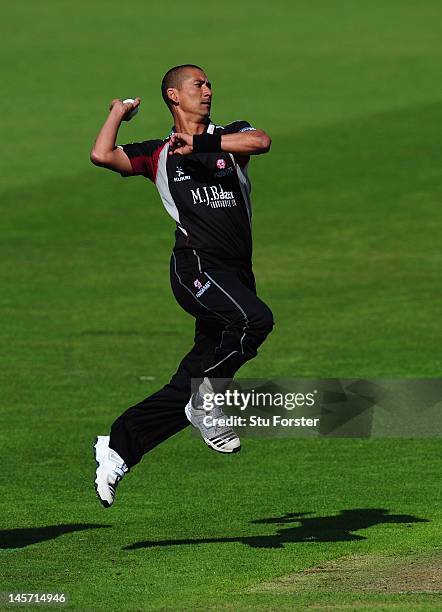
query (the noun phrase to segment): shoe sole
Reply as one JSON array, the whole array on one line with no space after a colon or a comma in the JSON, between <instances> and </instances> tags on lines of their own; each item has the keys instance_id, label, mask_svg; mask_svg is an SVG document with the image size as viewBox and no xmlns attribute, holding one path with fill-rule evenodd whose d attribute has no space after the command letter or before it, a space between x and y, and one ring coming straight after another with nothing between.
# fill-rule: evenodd
<instances>
[{"instance_id":1,"label":"shoe sole","mask_svg":"<svg viewBox=\"0 0 442 612\"><path fill-rule=\"evenodd\" d=\"M94 480L94 486L96 493L97 496L100 502L105 508L110 508L111 504L105 500L103 500L99 494L98 490L98 486L95 479ZM97 455L98 449L97 450L98 440L98 436L97 436L93 445L94 453L94 457L96 465L96 469L100 468L100 463L97 459Z\"/></svg>"},{"instance_id":2,"label":"shoe sole","mask_svg":"<svg viewBox=\"0 0 442 612\"><path fill-rule=\"evenodd\" d=\"M224 450L216 448L213 444L209 439L203 437L203 439L207 446L211 449L219 453L224 454L231 454L240 452L241 448L241 445L233 449L229 450Z\"/></svg>"},{"instance_id":3,"label":"shoe sole","mask_svg":"<svg viewBox=\"0 0 442 612\"><path fill-rule=\"evenodd\" d=\"M240 452L241 448L241 444L237 447L233 449L229 450L223 450L216 447L209 439L204 437L198 427L193 424L191 420L190 412L187 404L185 408L185 413L188 420L194 429L197 429L200 433L205 443L210 449L222 454L231 454Z\"/></svg>"}]
</instances>

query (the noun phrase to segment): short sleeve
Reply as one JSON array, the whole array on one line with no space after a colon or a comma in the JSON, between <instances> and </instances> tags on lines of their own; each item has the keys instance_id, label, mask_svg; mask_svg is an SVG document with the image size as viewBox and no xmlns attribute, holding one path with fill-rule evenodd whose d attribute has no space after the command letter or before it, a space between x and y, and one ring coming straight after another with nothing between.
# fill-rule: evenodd
<instances>
[{"instance_id":1,"label":"short sleeve","mask_svg":"<svg viewBox=\"0 0 442 612\"><path fill-rule=\"evenodd\" d=\"M222 134L231 134L257 130L247 121L243 120L239 120L231 123L225 126L221 133ZM238 164L243 168L247 168L250 157L249 155L239 155L235 154L235 158Z\"/></svg>"},{"instance_id":2,"label":"short sleeve","mask_svg":"<svg viewBox=\"0 0 442 612\"><path fill-rule=\"evenodd\" d=\"M118 145L119 148L122 149L129 159L133 171L129 173L120 172L122 177L142 175L155 182L159 155L165 143L163 140L148 140L146 141Z\"/></svg>"},{"instance_id":3,"label":"short sleeve","mask_svg":"<svg viewBox=\"0 0 442 612\"><path fill-rule=\"evenodd\" d=\"M243 120L239 120L231 123L225 126L222 133L227 134L231 134L236 133L257 130L248 122Z\"/></svg>"}]
</instances>

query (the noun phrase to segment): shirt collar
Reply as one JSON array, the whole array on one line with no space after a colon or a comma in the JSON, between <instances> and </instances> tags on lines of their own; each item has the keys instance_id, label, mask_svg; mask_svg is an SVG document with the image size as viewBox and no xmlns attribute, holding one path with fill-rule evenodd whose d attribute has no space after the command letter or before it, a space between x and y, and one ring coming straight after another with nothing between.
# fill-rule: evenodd
<instances>
[{"instance_id":1,"label":"shirt collar","mask_svg":"<svg viewBox=\"0 0 442 612\"><path fill-rule=\"evenodd\" d=\"M204 133L214 134L215 124L211 121L210 117L206 126ZM169 133L167 138L170 138L171 135L177 132L176 131L175 125L173 126L172 127L170 133Z\"/></svg>"}]
</instances>

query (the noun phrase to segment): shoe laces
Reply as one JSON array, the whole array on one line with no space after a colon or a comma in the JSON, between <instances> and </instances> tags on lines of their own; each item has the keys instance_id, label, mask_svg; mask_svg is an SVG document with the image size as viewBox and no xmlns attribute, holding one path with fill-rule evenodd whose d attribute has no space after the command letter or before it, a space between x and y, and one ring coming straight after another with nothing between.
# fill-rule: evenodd
<instances>
[{"instance_id":1,"label":"shoe laces","mask_svg":"<svg viewBox=\"0 0 442 612\"><path fill-rule=\"evenodd\" d=\"M112 471L115 476L114 485L115 487L123 477L128 471L128 469L125 463L121 464L123 465L116 465L113 469Z\"/></svg>"},{"instance_id":2,"label":"shoe laces","mask_svg":"<svg viewBox=\"0 0 442 612\"><path fill-rule=\"evenodd\" d=\"M116 466L114 469L114 470L119 477L121 479L125 474L128 470L127 471L127 467L124 463L122 466Z\"/></svg>"}]
</instances>

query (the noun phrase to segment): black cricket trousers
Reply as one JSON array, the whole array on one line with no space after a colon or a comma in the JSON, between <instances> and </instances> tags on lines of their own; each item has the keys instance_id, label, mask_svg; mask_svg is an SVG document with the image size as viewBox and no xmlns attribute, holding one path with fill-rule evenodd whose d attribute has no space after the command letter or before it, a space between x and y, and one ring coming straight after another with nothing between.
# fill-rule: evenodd
<instances>
[{"instance_id":1,"label":"black cricket trousers","mask_svg":"<svg viewBox=\"0 0 442 612\"><path fill-rule=\"evenodd\" d=\"M257 297L255 281L251 267L234 267L207 257L191 249L183 249L172 252L170 269L171 287L179 305L196 319L194 345L190 352L183 358L170 382L160 390L124 412L111 426L110 445L125 461L129 468L138 463L144 454L189 424L184 409L191 396L191 379L232 379L236 371L247 361L256 356L258 348L273 328L273 315L268 306Z\"/></svg>"}]
</instances>

